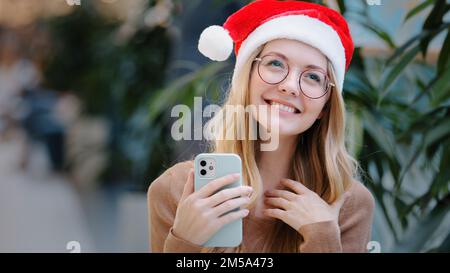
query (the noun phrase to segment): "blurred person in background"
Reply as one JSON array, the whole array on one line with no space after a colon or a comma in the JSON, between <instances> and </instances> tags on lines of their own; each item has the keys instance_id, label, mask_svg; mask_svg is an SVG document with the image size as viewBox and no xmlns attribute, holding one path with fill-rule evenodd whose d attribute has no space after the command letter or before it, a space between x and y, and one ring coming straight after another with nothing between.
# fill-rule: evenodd
<instances>
[{"instance_id":1,"label":"blurred person in background","mask_svg":"<svg viewBox=\"0 0 450 273\"><path fill-rule=\"evenodd\" d=\"M20 110L21 94L24 89L37 87L40 81L40 73L31 61L24 58L22 47L19 37L12 30L6 29L0 29L0 139L5 138L12 133L17 124L20 114Z\"/></svg>"},{"instance_id":2,"label":"blurred person in background","mask_svg":"<svg viewBox=\"0 0 450 273\"><path fill-rule=\"evenodd\" d=\"M0 123L1 137L6 140L11 137L18 136L24 139L20 167L26 169L29 162L33 143L42 143L46 148L52 171L62 172L64 164L64 127L56 111L60 95L56 91L43 87L43 81L42 72L47 52L50 44L46 32L31 25L28 29L22 29L18 30L8 29L1 31L0 38Z\"/></svg>"},{"instance_id":3,"label":"blurred person in background","mask_svg":"<svg viewBox=\"0 0 450 273\"><path fill-rule=\"evenodd\" d=\"M23 92L23 106L24 112L22 116L22 124L27 136L27 141L25 141L25 151L22 162L22 167L26 168L28 164L29 154L29 147L34 141L38 141L44 144L46 148L48 157L51 163L52 171L57 172L63 172L64 162L65 130L63 124L59 119L56 110L59 98L58 92L40 87L33 87L31 88L26 88Z\"/></svg>"}]
</instances>

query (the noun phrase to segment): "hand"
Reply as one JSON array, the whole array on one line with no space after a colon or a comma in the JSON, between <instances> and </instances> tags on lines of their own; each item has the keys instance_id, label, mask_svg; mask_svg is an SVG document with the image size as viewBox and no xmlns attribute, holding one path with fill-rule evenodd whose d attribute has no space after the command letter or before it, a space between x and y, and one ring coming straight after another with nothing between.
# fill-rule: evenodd
<instances>
[{"instance_id":1,"label":"hand","mask_svg":"<svg viewBox=\"0 0 450 273\"><path fill-rule=\"evenodd\" d=\"M239 174L232 174L214 180L194 193L194 172L191 168L177 209L173 227L173 232L175 236L198 245L202 245L219 230L223 226L238 219L246 217L249 212L248 208L226 213L232 210L248 204L250 200L249 196L252 192L252 188L248 186L243 186L218 190L227 185L239 179Z\"/></svg>"},{"instance_id":2,"label":"hand","mask_svg":"<svg viewBox=\"0 0 450 273\"><path fill-rule=\"evenodd\" d=\"M319 195L309 189L301 183L290 179L282 179L281 183L289 189L287 190L277 190L267 191L265 194L265 203L275 208L265 209L263 213L267 216L279 219L298 231L300 227L309 224L327 221L333 221L338 222L339 212L344 202L348 196L348 193L344 193L337 201L330 205L323 200Z\"/></svg>"}]
</instances>

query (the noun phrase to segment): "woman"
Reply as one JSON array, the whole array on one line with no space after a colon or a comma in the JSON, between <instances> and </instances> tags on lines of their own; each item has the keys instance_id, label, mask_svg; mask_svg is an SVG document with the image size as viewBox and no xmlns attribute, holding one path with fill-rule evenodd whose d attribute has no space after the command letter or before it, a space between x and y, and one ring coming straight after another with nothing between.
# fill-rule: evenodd
<instances>
[{"instance_id":1,"label":"woman","mask_svg":"<svg viewBox=\"0 0 450 273\"><path fill-rule=\"evenodd\" d=\"M231 88L220 114L210 120L208 128L216 128L215 132L236 135L236 128L244 123L247 138L230 140L215 139L210 152L235 153L242 158L244 187L214 193L223 186L236 180L236 176L231 175L217 179L195 193L193 189L194 174L192 161L175 164L151 184L148 193L152 252L364 252L370 237L374 200L369 191L357 180L357 164L347 152L345 146L345 111L342 95L344 75L352 57L353 45L347 24L340 14L323 6L301 2L262 0L251 3L230 16L222 27L214 26L207 28L200 37L199 50L213 60L225 60L231 52L234 41L236 61ZM243 243L237 248L204 248L200 246L225 224L243 217ZM253 118L260 126L267 127L268 122L274 121L278 129L278 147L271 151L261 149L262 139L251 140L248 136L248 126ZM220 118L227 110L226 105L265 106L270 108L268 116L258 115L253 112L235 115L228 125L223 127ZM234 208L242 208L231 213L222 213Z\"/></svg>"}]
</instances>

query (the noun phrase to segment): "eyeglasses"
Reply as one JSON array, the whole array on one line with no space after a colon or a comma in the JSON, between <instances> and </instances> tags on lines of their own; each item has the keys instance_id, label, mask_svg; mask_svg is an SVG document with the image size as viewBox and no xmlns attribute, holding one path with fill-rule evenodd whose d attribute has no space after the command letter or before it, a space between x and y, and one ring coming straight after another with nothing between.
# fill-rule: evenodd
<instances>
[{"instance_id":1,"label":"eyeglasses","mask_svg":"<svg viewBox=\"0 0 450 273\"><path fill-rule=\"evenodd\" d=\"M261 79L265 82L272 85L278 84L285 80L289 73L289 67L287 61L280 56L274 55L266 55L260 58L259 57L254 60L258 62L258 73ZM330 90L330 86L335 86L329 79L325 73L317 69L307 69L301 73L298 81L301 92L307 97L313 99L318 99L322 97Z\"/></svg>"}]
</instances>

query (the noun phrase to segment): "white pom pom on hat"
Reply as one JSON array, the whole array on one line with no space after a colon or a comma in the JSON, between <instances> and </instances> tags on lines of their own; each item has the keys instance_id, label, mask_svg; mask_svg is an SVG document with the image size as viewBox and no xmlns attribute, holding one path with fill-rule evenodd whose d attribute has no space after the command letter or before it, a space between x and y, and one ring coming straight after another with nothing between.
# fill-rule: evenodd
<instances>
[{"instance_id":1,"label":"white pom pom on hat","mask_svg":"<svg viewBox=\"0 0 450 273\"><path fill-rule=\"evenodd\" d=\"M205 56L212 60L217 61L223 61L227 59L231 54L233 50L233 41L229 34L227 30L221 26L215 25L208 27L201 33L198 44L198 48L201 53Z\"/></svg>"}]
</instances>

